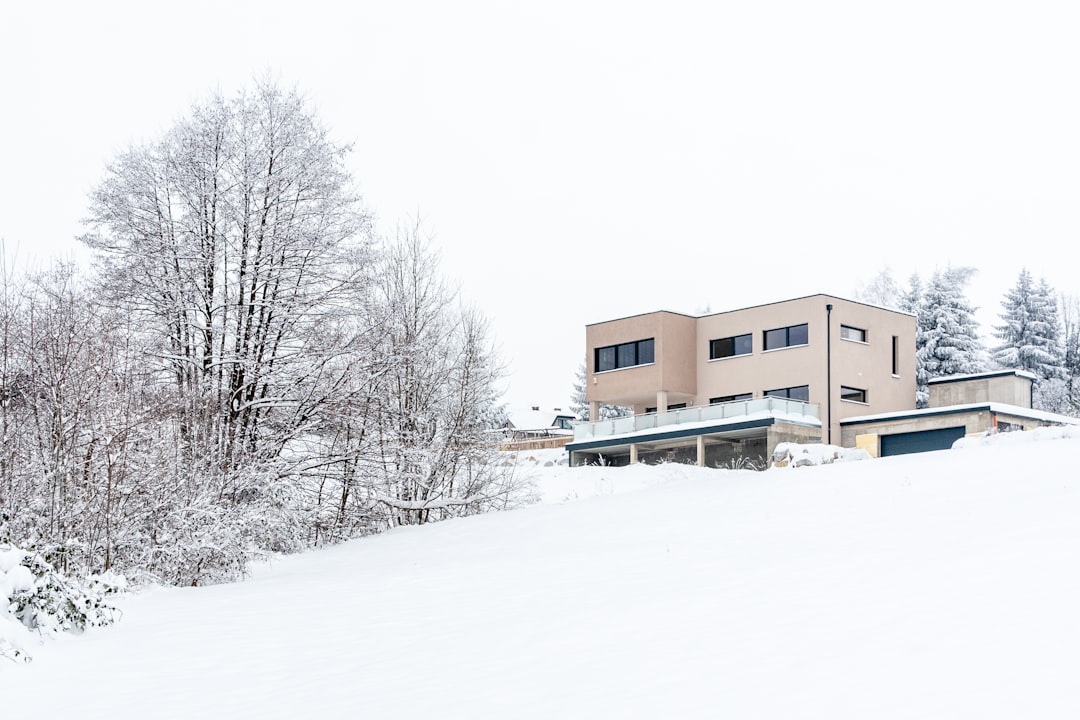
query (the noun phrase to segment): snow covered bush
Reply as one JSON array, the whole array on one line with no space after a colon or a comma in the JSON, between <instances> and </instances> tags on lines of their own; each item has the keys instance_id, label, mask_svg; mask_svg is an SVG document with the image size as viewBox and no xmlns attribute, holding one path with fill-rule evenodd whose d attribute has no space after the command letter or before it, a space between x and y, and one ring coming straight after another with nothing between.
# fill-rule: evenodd
<instances>
[{"instance_id":1,"label":"snow covered bush","mask_svg":"<svg viewBox=\"0 0 1080 720\"><path fill-rule=\"evenodd\" d=\"M787 467L791 468L870 459L869 453L864 450L817 443L779 443L773 453L771 466L781 468Z\"/></svg>"},{"instance_id":2,"label":"snow covered bush","mask_svg":"<svg viewBox=\"0 0 1080 720\"><path fill-rule=\"evenodd\" d=\"M28 661L27 646L34 642L36 636L53 636L66 631L81 631L87 628L110 625L119 613L107 598L125 590L124 578L109 573L99 576L92 576L80 583L59 573L41 554L7 544L0 544L0 658Z\"/></svg>"}]
</instances>

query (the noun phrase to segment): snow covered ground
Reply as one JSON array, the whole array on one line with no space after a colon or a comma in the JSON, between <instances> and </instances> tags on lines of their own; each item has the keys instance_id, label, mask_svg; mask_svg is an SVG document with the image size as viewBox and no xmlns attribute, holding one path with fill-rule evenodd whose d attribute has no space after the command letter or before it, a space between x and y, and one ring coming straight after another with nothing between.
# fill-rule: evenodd
<instances>
[{"instance_id":1,"label":"snow covered ground","mask_svg":"<svg viewBox=\"0 0 1080 720\"><path fill-rule=\"evenodd\" d=\"M0 716L106 718L839 718L1080 718L1080 432L1051 429L999 436L938 453L763 472L706 470L693 467L566 468L539 452L531 465L543 503L523 509L395 532L259 566L244 583L200 588L156 589L125 598L121 623L36 647L32 664L0 667Z\"/></svg>"}]
</instances>

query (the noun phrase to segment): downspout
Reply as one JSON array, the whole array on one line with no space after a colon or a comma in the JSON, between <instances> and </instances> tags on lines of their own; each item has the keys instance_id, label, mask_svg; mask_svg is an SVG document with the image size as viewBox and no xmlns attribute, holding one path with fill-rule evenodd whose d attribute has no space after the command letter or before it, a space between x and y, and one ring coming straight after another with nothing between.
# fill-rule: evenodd
<instances>
[{"instance_id":1,"label":"downspout","mask_svg":"<svg viewBox=\"0 0 1080 720\"><path fill-rule=\"evenodd\" d=\"M826 395L827 417L827 444L831 445L831 431L832 427L831 418L832 403L831 384L831 313L833 309L832 303L826 305L827 317L827 382Z\"/></svg>"}]
</instances>

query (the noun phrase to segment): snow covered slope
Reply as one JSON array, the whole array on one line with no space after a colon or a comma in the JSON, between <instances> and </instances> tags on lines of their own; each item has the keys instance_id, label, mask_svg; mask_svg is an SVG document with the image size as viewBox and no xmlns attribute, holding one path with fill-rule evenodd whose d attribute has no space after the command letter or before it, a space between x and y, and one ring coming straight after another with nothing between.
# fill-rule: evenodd
<instances>
[{"instance_id":1,"label":"snow covered slope","mask_svg":"<svg viewBox=\"0 0 1080 720\"><path fill-rule=\"evenodd\" d=\"M227 718L1074 718L1080 716L1080 440L1049 429L930 454L767 472L709 470L680 466L622 468L536 468L538 487L548 502L523 509L394 532L261 566L246 583L201 588L156 590L127 599L120 624L41 646L32 664L0 670L0 714L4 717Z\"/></svg>"}]
</instances>

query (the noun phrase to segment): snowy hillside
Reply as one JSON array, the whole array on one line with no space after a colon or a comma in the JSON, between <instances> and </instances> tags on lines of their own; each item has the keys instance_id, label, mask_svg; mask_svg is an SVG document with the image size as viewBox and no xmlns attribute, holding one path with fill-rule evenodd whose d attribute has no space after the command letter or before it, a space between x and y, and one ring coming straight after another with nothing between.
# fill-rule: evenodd
<instances>
[{"instance_id":1,"label":"snowy hillside","mask_svg":"<svg viewBox=\"0 0 1080 720\"><path fill-rule=\"evenodd\" d=\"M0 711L4 717L155 718L847 718L1072 718L1080 715L1080 490L1080 439L1051 429L994 438L939 453L766 472L705 470L691 467L569 468L535 463L535 481L544 503L522 509L397 531L258 567L249 582L200 588L156 590L126 599L119 624L41 645L32 664L0 668Z\"/></svg>"}]
</instances>

